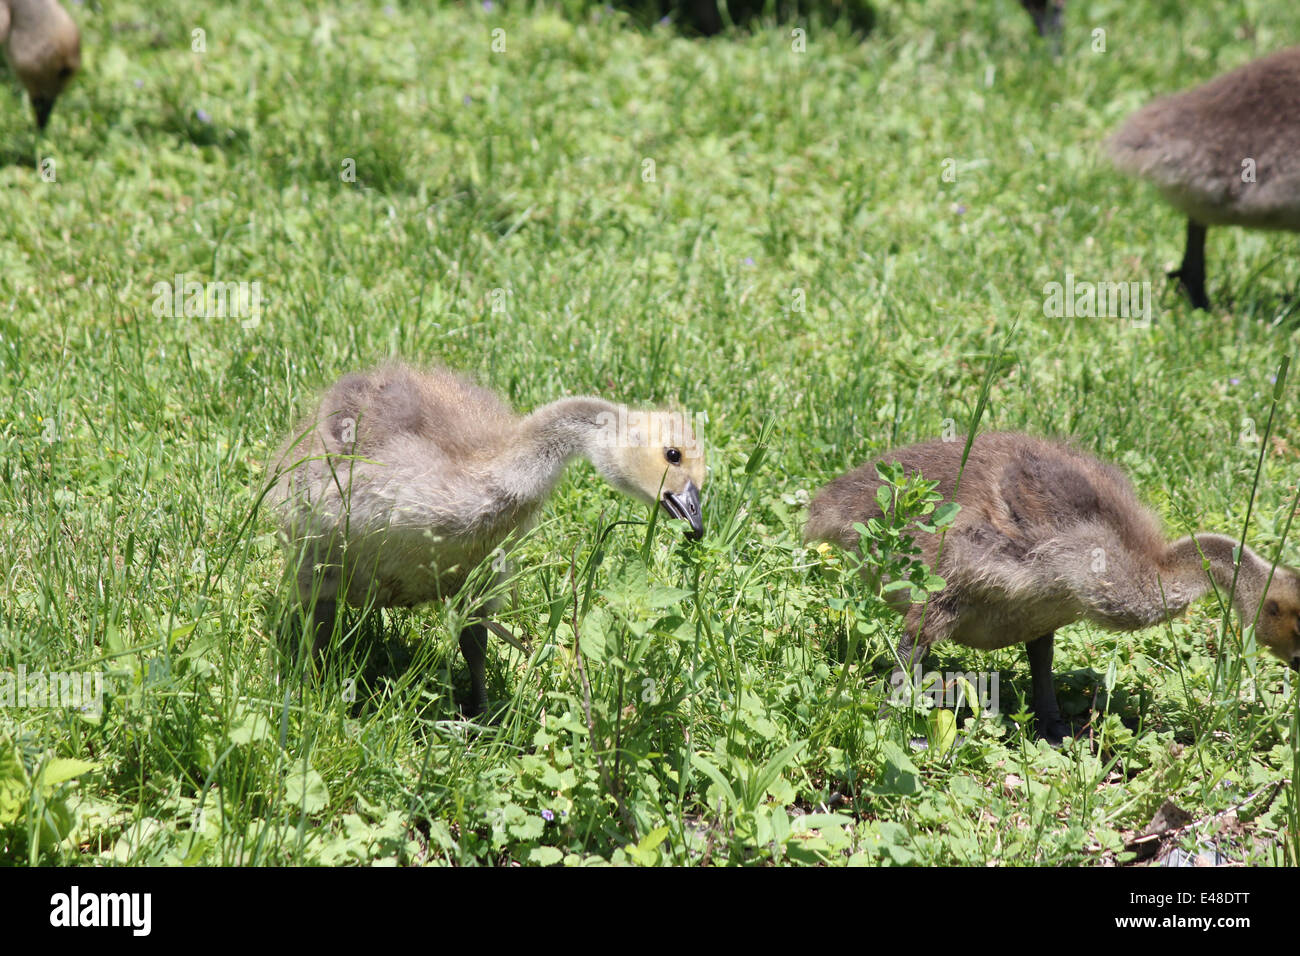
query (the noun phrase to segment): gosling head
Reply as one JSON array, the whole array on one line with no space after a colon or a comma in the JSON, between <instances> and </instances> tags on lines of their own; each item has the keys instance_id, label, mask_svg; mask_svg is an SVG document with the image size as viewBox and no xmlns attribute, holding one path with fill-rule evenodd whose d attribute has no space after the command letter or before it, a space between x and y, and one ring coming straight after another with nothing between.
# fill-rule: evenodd
<instances>
[{"instance_id":1,"label":"gosling head","mask_svg":"<svg viewBox=\"0 0 1300 956\"><path fill-rule=\"evenodd\" d=\"M56 100L80 66L80 36L76 24L57 2L41 5L38 17L14 17L7 45L8 56L14 71L25 87L32 103L38 128L45 129Z\"/></svg>"},{"instance_id":2,"label":"gosling head","mask_svg":"<svg viewBox=\"0 0 1300 956\"><path fill-rule=\"evenodd\" d=\"M639 412L620 409L617 415L601 416L598 438L591 459L609 483L629 496L649 504L659 503L671 517L685 520L690 526L689 538L700 539L703 534L700 494L706 475L704 451L684 413L660 411Z\"/></svg>"},{"instance_id":3,"label":"gosling head","mask_svg":"<svg viewBox=\"0 0 1300 956\"><path fill-rule=\"evenodd\" d=\"M1276 656L1283 660L1294 670L1300 671L1300 574L1289 568L1278 566L1275 570L1256 625L1256 638Z\"/></svg>"}]
</instances>

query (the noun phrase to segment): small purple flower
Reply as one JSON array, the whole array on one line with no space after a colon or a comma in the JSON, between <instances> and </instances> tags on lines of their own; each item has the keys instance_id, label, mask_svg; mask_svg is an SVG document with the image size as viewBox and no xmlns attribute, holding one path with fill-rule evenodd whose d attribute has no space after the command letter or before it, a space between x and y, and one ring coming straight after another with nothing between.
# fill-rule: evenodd
<instances>
[{"instance_id":1,"label":"small purple flower","mask_svg":"<svg viewBox=\"0 0 1300 956\"><path fill-rule=\"evenodd\" d=\"M212 121L211 116L203 108L198 108L196 111L196 117L201 123L210 125Z\"/></svg>"},{"instance_id":2,"label":"small purple flower","mask_svg":"<svg viewBox=\"0 0 1300 956\"><path fill-rule=\"evenodd\" d=\"M1269 378L1271 383L1276 384L1277 379L1276 375L1271 375Z\"/></svg>"},{"instance_id":3,"label":"small purple flower","mask_svg":"<svg viewBox=\"0 0 1300 956\"><path fill-rule=\"evenodd\" d=\"M1240 384L1240 380L1237 378L1230 378L1229 383L1234 386Z\"/></svg>"},{"instance_id":4,"label":"small purple flower","mask_svg":"<svg viewBox=\"0 0 1300 956\"><path fill-rule=\"evenodd\" d=\"M967 210L964 204L957 204L954 210L957 215L964 215Z\"/></svg>"},{"instance_id":5,"label":"small purple flower","mask_svg":"<svg viewBox=\"0 0 1300 956\"><path fill-rule=\"evenodd\" d=\"M482 9L486 12L491 12L494 8L495 4L494 4L493 0L482 0Z\"/></svg>"},{"instance_id":6,"label":"small purple flower","mask_svg":"<svg viewBox=\"0 0 1300 956\"><path fill-rule=\"evenodd\" d=\"M544 809L541 811L541 815L546 821L550 822L554 820L554 812L548 809Z\"/></svg>"},{"instance_id":7,"label":"small purple flower","mask_svg":"<svg viewBox=\"0 0 1300 956\"><path fill-rule=\"evenodd\" d=\"M472 98L469 94L465 94L463 98L463 104L466 106L470 106L472 103Z\"/></svg>"},{"instance_id":8,"label":"small purple flower","mask_svg":"<svg viewBox=\"0 0 1300 956\"><path fill-rule=\"evenodd\" d=\"M136 78L133 82L134 88L138 89L142 88L144 84L144 80Z\"/></svg>"},{"instance_id":9,"label":"small purple flower","mask_svg":"<svg viewBox=\"0 0 1300 956\"><path fill-rule=\"evenodd\" d=\"M750 267L754 266L755 264L753 257L747 257L743 260L743 264Z\"/></svg>"},{"instance_id":10,"label":"small purple flower","mask_svg":"<svg viewBox=\"0 0 1300 956\"><path fill-rule=\"evenodd\" d=\"M658 25L663 26L667 26L671 24L671 20L669 16L664 16L658 21Z\"/></svg>"}]
</instances>

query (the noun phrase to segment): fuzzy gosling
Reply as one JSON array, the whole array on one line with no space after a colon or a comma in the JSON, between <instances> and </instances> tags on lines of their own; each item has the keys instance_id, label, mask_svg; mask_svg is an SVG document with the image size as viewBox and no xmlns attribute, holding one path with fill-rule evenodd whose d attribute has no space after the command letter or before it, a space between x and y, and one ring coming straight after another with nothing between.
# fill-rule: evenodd
<instances>
[{"instance_id":1,"label":"fuzzy gosling","mask_svg":"<svg viewBox=\"0 0 1300 956\"><path fill-rule=\"evenodd\" d=\"M333 633L337 602L395 608L449 598L461 590L472 572L530 524L571 460L585 457L615 489L686 522L694 539L703 534L700 492L705 480L705 455L684 414L659 411L637 412L592 396L561 399L520 418L495 394L444 368L419 371L399 363L345 376L326 392L306 424L290 434L275 460L277 480L269 497L280 513L283 535L301 603L314 607L313 626L318 653ZM458 640L471 673L474 714L486 706L484 671L489 605L479 607Z\"/></svg>"},{"instance_id":2,"label":"fuzzy gosling","mask_svg":"<svg viewBox=\"0 0 1300 956\"><path fill-rule=\"evenodd\" d=\"M1232 225L1268 230L1300 231L1300 47L1293 47L1249 63L1193 89L1158 99L1133 114L1106 143L1116 167L1153 183L1173 206L1187 215L1185 253L1180 268L1169 275L1179 280L1194 307L1208 311L1210 303L1205 287L1205 241L1207 226Z\"/></svg>"},{"instance_id":3,"label":"fuzzy gosling","mask_svg":"<svg viewBox=\"0 0 1300 956\"><path fill-rule=\"evenodd\" d=\"M33 107L38 128L45 128L57 98L80 66L80 35L75 22L55 0L0 0L0 39L12 68L28 93Z\"/></svg>"},{"instance_id":4,"label":"fuzzy gosling","mask_svg":"<svg viewBox=\"0 0 1300 956\"><path fill-rule=\"evenodd\" d=\"M1243 547L1238 575L1233 556L1237 541L1224 535L1200 533L1168 544L1157 518L1142 504L1122 471L1064 443L1013 433L977 434L954 498L964 443L935 440L892 451L883 457L938 484L938 492L961 506L939 552L939 534L916 533L926 563L947 582L925 607L909 604L904 590L891 591L905 620L900 663L909 668L932 645L947 640L985 651L1025 643L1031 667L1033 704L1039 735L1055 743L1071 732L1059 713L1052 677L1054 631L1082 619L1116 632L1149 628L1180 614L1213 586L1227 598L1236 573L1235 607L1244 623L1256 622L1257 640L1294 669L1300 670L1300 575ZM879 481L871 462L830 482L815 495L804 535L810 541L828 541L846 548L860 547L853 525L881 515L875 496ZM1202 566L1202 553L1209 563L1208 577Z\"/></svg>"}]
</instances>

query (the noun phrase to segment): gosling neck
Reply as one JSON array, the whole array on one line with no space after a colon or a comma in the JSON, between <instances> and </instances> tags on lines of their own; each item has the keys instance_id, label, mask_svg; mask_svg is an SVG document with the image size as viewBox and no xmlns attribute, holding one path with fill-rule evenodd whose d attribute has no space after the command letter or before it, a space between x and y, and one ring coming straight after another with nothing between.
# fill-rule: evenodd
<instances>
[{"instance_id":1,"label":"gosling neck","mask_svg":"<svg viewBox=\"0 0 1300 956\"><path fill-rule=\"evenodd\" d=\"M1225 599L1232 593L1235 607L1244 623L1252 623L1265 591L1271 564L1248 547L1242 546L1240 572L1235 569L1234 550L1239 546L1236 540L1225 535L1202 533L1180 539L1169 546L1161 563L1160 579L1170 610L1179 614L1190 604L1210 590L1210 578L1219 592ZM1208 576L1202 565L1202 553L1209 564ZM1235 594L1232 588L1236 575Z\"/></svg>"},{"instance_id":2,"label":"gosling neck","mask_svg":"<svg viewBox=\"0 0 1300 956\"><path fill-rule=\"evenodd\" d=\"M609 445L620 416L620 406L598 398L579 397L559 400L542 407L523 419L512 447L505 452L510 462L506 470L511 476L509 494L522 501L542 501L551 491L569 462L579 456L600 464L603 449Z\"/></svg>"}]
</instances>

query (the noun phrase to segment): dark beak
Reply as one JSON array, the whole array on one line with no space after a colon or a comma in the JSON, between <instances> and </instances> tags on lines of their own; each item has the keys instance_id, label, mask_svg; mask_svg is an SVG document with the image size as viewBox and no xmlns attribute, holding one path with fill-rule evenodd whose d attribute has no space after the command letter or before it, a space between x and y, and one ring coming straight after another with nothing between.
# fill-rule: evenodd
<instances>
[{"instance_id":1,"label":"dark beak","mask_svg":"<svg viewBox=\"0 0 1300 956\"><path fill-rule=\"evenodd\" d=\"M664 491L662 499L663 508L673 517L687 521L692 529L688 537L695 541L703 537L702 517L699 490L692 482L688 481L683 491L679 495Z\"/></svg>"},{"instance_id":2,"label":"dark beak","mask_svg":"<svg viewBox=\"0 0 1300 956\"><path fill-rule=\"evenodd\" d=\"M46 127L55 102L54 97L44 98L32 97L32 104L34 109L37 126L42 132Z\"/></svg>"}]
</instances>

